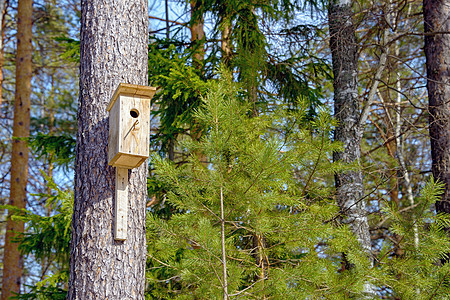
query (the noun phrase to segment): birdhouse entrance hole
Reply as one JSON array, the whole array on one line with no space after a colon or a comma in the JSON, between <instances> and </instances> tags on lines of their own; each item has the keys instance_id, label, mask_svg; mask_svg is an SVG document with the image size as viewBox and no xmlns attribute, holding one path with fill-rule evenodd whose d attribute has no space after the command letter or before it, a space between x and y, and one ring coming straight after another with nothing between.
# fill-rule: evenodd
<instances>
[{"instance_id":1,"label":"birdhouse entrance hole","mask_svg":"<svg viewBox=\"0 0 450 300\"><path fill-rule=\"evenodd\" d=\"M133 108L133 109L130 110L130 113L131 117L136 118L138 118L139 114L139 111L138 110Z\"/></svg>"}]
</instances>

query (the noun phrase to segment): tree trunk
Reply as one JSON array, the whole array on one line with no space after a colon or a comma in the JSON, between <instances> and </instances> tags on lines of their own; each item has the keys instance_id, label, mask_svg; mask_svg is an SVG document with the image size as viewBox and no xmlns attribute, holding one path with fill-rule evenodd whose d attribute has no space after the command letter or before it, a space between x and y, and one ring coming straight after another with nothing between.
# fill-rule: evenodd
<instances>
[{"instance_id":1,"label":"tree trunk","mask_svg":"<svg viewBox=\"0 0 450 300\"><path fill-rule=\"evenodd\" d=\"M5 34L4 30L5 24L5 20L6 10L8 6L8 2L5 0L0 0L0 52L0 110L1 112L2 98L2 93L3 79L4 81L3 74L4 54L4 42Z\"/></svg>"},{"instance_id":2,"label":"tree trunk","mask_svg":"<svg viewBox=\"0 0 450 300\"><path fill-rule=\"evenodd\" d=\"M169 19L169 15L168 0L165 0L165 13L166 21L165 19L166 25L166 40L169 41L170 39L170 32Z\"/></svg>"},{"instance_id":3,"label":"tree trunk","mask_svg":"<svg viewBox=\"0 0 450 300\"><path fill-rule=\"evenodd\" d=\"M119 83L147 85L148 69L148 2L143 0L112 1L100 0L83 0L81 4L82 12L81 24L80 67L80 93L78 113L78 126L75 177L75 197L72 229L70 274L68 299L144 299L146 248L145 232L147 163L142 164L139 168L130 170L128 186L129 194L127 241L115 241L113 233L115 169L108 165L108 115L106 107Z\"/></svg>"},{"instance_id":4,"label":"tree trunk","mask_svg":"<svg viewBox=\"0 0 450 300\"><path fill-rule=\"evenodd\" d=\"M231 35L232 32L231 23L227 18L223 17L222 20L221 40L222 60L223 63L228 66L230 64L231 56L232 56Z\"/></svg>"},{"instance_id":5,"label":"tree trunk","mask_svg":"<svg viewBox=\"0 0 450 300\"><path fill-rule=\"evenodd\" d=\"M329 9L330 47L332 58L334 79L333 83L334 91L334 112L338 125L335 130L335 140L341 142L344 148L342 152L333 152L333 159L347 164L354 163L360 164L361 146L364 124L368 114L367 110L371 102L370 95L365 108L360 112L358 96L357 74L358 70L358 48L356 38L355 27L352 20L353 16L350 0L339 0L330 2ZM369 259L370 264L374 265L371 253L371 241L364 198L364 191L362 170L358 169L335 174L335 181L337 202L343 215L342 221L349 225ZM380 58L380 63L371 88L371 94L375 93L377 86L377 77L381 76L381 72L385 64L386 56L384 52ZM370 282L365 282L363 290L364 298L373 298L377 292ZM344 253L343 268L351 268Z\"/></svg>"},{"instance_id":6,"label":"tree trunk","mask_svg":"<svg viewBox=\"0 0 450 300\"><path fill-rule=\"evenodd\" d=\"M190 30L191 34L191 42L192 48L194 52L193 59L193 65L199 72L199 74L204 74L203 66L204 62L205 51L204 47L203 40L205 36L204 29L204 23L203 15L199 15L200 7L199 8L200 3L195 0L191 0L190 4L191 6L191 26ZM199 123L194 121L194 122L191 126L191 138L196 141L199 141L202 136L202 128ZM199 160L201 162L206 165L207 163L207 159L205 155L199 151L195 151L194 154Z\"/></svg>"},{"instance_id":7,"label":"tree trunk","mask_svg":"<svg viewBox=\"0 0 450 300\"><path fill-rule=\"evenodd\" d=\"M441 212L450 213L450 103L450 36L448 33L450 30L450 0L424 0L423 5L425 33L430 33L425 38L425 49L427 73L427 84L429 103L429 128L431 144L432 166L432 172L435 179L445 183L445 188L441 198L436 204L436 208L437 212ZM438 32L446 32L444 35Z\"/></svg>"},{"instance_id":8,"label":"tree trunk","mask_svg":"<svg viewBox=\"0 0 450 300\"><path fill-rule=\"evenodd\" d=\"M329 9L330 45L332 56L334 79L334 110L338 125L335 130L335 140L343 143L344 151L334 153L334 160L346 163L360 162L362 131L358 125L360 113L357 84L358 57L355 30L352 19L352 11L350 1L341 0L330 4ZM337 202L345 217L345 221L349 224L365 251L370 255L371 243L367 218L366 214L365 203L362 199L364 195L362 171L358 169L341 173L335 175L335 182L337 193Z\"/></svg>"},{"instance_id":9,"label":"tree trunk","mask_svg":"<svg viewBox=\"0 0 450 300\"><path fill-rule=\"evenodd\" d=\"M28 161L29 153L26 141L13 138L25 138L29 136L30 130L30 106L32 63L32 0L20 0L18 4L17 20L18 20L17 35L16 78L13 129L13 135L11 161L11 174L10 199L9 204L21 209L25 208L27 201L27 195L26 191L28 176ZM7 299L20 291L21 279L23 272L23 259L18 249L18 245L11 240L17 235L24 232L24 222L14 221L8 218L6 228L3 264L3 273L2 300Z\"/></svg>"},{"instance_id":10,"label":"tree trunk","mask_svg":"<svg viewBox=\"0 0 450 300\"><path fill-rule=\"evenodd\" d=\"M198 69L202 69L205 51L202 41L205 35L204 31L203 16L195 16L198 14L195 12L199 10L198 3L196 0L191 0L190 4L191 6L191 22L192 24L190 29L191 35L191 39L192 47L194 51L193 60L193 65Z\"/></svg>"}]
</instances>

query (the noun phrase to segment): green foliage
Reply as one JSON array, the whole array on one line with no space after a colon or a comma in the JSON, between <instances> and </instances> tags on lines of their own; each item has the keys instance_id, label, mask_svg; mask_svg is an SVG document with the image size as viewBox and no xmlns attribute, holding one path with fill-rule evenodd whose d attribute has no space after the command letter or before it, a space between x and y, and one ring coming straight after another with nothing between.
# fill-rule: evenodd
<instances>
[{"instance_id":1,"label":"green foliage","mask_svg":"<svg viewBox=\"0 0 450 300\"><path fill-rule=\"evenodd\" d=\"M70 1L34 1L32 32L33 43L32 60L32 92L29 99L31 103L30 116L30 131L33 135L27 140L32 152L28 163L27 210L19 211L11 207L1 207L1 235L6 232L6 215L5 208L15 213L14 220L25 222L26 233L19 237L20 249L24 255L24 266L21 291L30 292L19 297L37 299L58 299L64 292L68 274L68 264L71 210L72 212L70 192L57 189L50 179L40 175L38 170L43 169L45 174L53 174L56 181L60 182L64 181L70 186L73 173L70 168L73 164L75 140L73 136L76 131L76 101L78 97L78 66L66 58L65 53L71 47L74 52L68 55L75 58L75 52L79 53L76 41L68 37L76 38L79 26L71 26L77 3ZM2 60L3 85L1 109L2 109L0 147L2 181L0 191L0 204L8 203L10 172L12 122L14 98L17 34L17 1L6 1L6 8L2 13L6 21L3 25L4 49L5 56Z\"/></svg>"},{"instance_id":2,"label":"green foliage","mask_svg":"<svg viewBox=\"0 0 450 300\"><path fill-rule=\"evenodd\" d=\"M156 145L160 143L165 152L168 149L170 142L176 140L179 135L187 133L188 129L192 126L192 116L193 112L201 103L200 97L207 91L207 84L197 69L189 65L192 53L188 50L182 51L178 49L175 45L171 45L166 48L160 48L159 44L156 42L149 46L149 81L150 85L164 87L161 91L155 95L152 101L157 105L155 110L151 112L159 118L159 126L157 134L153 137L153 141Z\"/></svg>"},{"instance_id":3,"label":"green foliage","mask_svg":"<svg viewBox=\"0 0 450 300\"><path fill-rule=\"evenodd\" d=\"M312 32L323 34L317 26L292 26L290 30L280 29L275 35L286 36L287 47L280 54L280 41L267 40L264 23L279 22L287 26L295 19L297 10L304 5L301 1L229 1L225 3L213 0L195 1L195 9L192 10L191 23L199 21L205 13L211 13L218 18L211 33L214 39L218 38L226 23L232 29L229 44L231 52L230 57L225 57L218 43L210 42L207 37L200 41L184 42L175 38L162 40L154 39L149 47L149 83L163 88L154 98L155 107L154 114L159 118L160 126L157 133L152 139L154 145L173 158L170 154L179 139L184 139L188 134L191 138L198 139L200 129L192 122L192 112L199 106L207 88L206 80L214 77L214 73L220 63L224 64L235 73L234 79L244 86L239 95L253 103L251 114L255 115L269 111L275 106L281 103L289 103L292 109L297 109L297 98L309 100L310 116L314 115L315 111L320 104L320 99L323 95L322 90L323 79L329 77L329 67L326 60L311 55L312 46L303 47L301 50L295 49L298 41L288 40L294 37L305 36L305 40L310 39ZM207 48L202 59L194 59L193 55L198 49L199 45Z\"/></svg>"},{"instance_id":4,"label":"green foliage","mask_svg":"<svg viewBox=\"0 0 450 300\"><path fill-rule=\"evenodd\" d=\"M30 147L34 150L39 158L44 158L48 161L53 162L61 166L65 166L66 167L72 163L75 159L75 150L76 140L71 136L64 134L57 136L50 134L45 134L38 132L36 135L32 136L27 139Z\"/></svg>"},{"instance_id":5,"label":"green foliage","mask_svg":"<svg viewBox=\"0 0 450 300\"><path fill-rule=\"evenodd\" d=\"M42 259L52 257L59 263L63 263L68 261L68 257L70 250L69 245L71 231L70 226L73 208L73 193L70 191L63 191L54 183L52 179L45 176L48 182L48 187L54 192L51 194L38 194L37 196L48 199L46 204L48 208L54 212L49 216L40 216L26 210L20 210L13 218L20 221L27 222L29 230L22 235L19 239L20 245L19 249L25 254L31 253L38 259Z\"/></svg>"},{"instance_id":6,"label":"green foliage","mask_svg":"<svg viewBox=\"0 0 450 300\"><path fill-rule=\"evenodd\" d=\"M149 47L149 84L159 88L153 100L158 132L151 140L166 153L179 141L177 148L184 158L175 164L155 156L151 162L156 174L146 180L150 199L158 203L150 209L147 222L148 258L146 299L214 299L222 296L222 253L220 205L223 199L225 216L225 250L227 258L228 291L232 298L343 299L361 299L365 285L370 282L377 290L376 298L397 299L446 299L450 293L448 255L450 251L449 239L444 229L450 227L449 215L435 215L433 206L443 186L433 181L427 183L413 205L409 204L402 189L403 184L396 171L396 157L391 153L372 152L380 143L380 134L372 128L364 133L363 146L369 155L362 158L368 200L372 237L382 235L373 241L374 261L373 267L348 228L338 222L340 214L334 200L333 173L361 167L356 164L350 166L332 162L332 153L342 146L331 139L335 123L320 101L330 95L331 75L327 51L323 51L328 34L319 23L304 25L299 14L309 7L318 16L325 13L326 1L233 1L198 0L190 21L191 25L202 16L212 16L214 28L203 40L190 42L175 36L169 40L153 40ZM76 96L76 70L68 74L67 69L80 61L80 43L69 35L64 13L50 2L35 7L33 103L41 103L32 112L32 131L40 132L27 140L41 161L52 170L53 163L65 166L73 159L75 121L73 100ZM18 239L23 254L49 265L48 277L33 286L19 299L64 299L66 294L72 197L71 192L62 191L47 177L52 193L35 194L40 203L47 202L45 218L30 210L15 210L15 219L25 221L29 231ZM389 70L398 75L386 73L378 97L384 96L384 114L376 105L371 116L386 143L392 134L387 113L394 112L389 102L393 95L385 90L401 82L401 89L411 106L402 104L403 118L408 120L423 91L411 77L416 73L417 46L422 36L408 34L399 40L401 60L408 69L403 70L392 60ZM361 2L362 9L354 15L360 28L361 59L360 88L370 87L377 64L381 34L386 24L374 19L387 15L386 3ZM233 73L218 82L211 80L221 60L220 37L224 24L231 25L231 55L225 63ZM421 15L422 6L394 2L392 10L397 11L400 24L391 28L393 36L402 36L402 18L409 20ZM409 126L403 126L405 139L415 140L405 145L412 166L419 155L428 167L428 156L418 154L423 144L407 133ZM12 99L11 64L5 63L4 100ZM399 192L396 203L385 200L388 190ZM193 55L202 46L206 47L204 60L194 59ZM420 118L410 124L424 125L427 116L420 108ZM342 264L342 252L354 267L348 271ZM5 61L12 60L13 52L6 42ZM415 173L412 179L420 186L426 181ZM8 150L7 141L2 139L0 148ZM5 100L2 108L7 115Z\"/></svg>"},{"instance_id":7,"label":"green foliage","mask_svg":"<svg viewBox=\"0 0 450 300\"><path fill-rule=\"evenodd\" d=\"M249 107L238 100L239 90L227 74L225 78L213 83L204 99L204 104L194 115L197 122L206 128L206 133L200 141L185 141L181 144L190 153L201 153L208 158L208 164L201 163L196 155L191 155L189 163L179 166L156 155L153 159L155 171L151 192L165 199L162 207L171 207L169 215L156 210L148 215L147 234L149 258L147 272L148 286L147 299L216 299L222 296L222 253L220 203L224 202L225 246L227 265L228 291L230 298L276 298L281 295L288 299L306 299L310 298L343 299L366 297L365 290L368 283L373 284L379 297L410 299L444 298L450 291L448 282L449 264L439 264L450 252L450 242L445 232L450 223L449 215L435 215L432 206L442 192L442 185L432 181L426 184L416 205L405 213L391 203L384 203L382 217L391 231L401 237L402 256L397 254L397 246L386 242L372 265L347 227L337 222L340 214L332 196L332 174L356 166L347 166L332 162L331 153L340 149L340 145L330 140L335 123L326 110L321 108L306 128L302 120L309 119L307 102L299 100L299 111L279 111L272 116L248 117ZM349 270L342 267L342 252L353 268Z\"/></svg>"},{"instance_id":8,"label":"green foliage","mask_svg":"<svg viewBox=\"0 0 450 300\"><path fill-rule=\"evenodd\" d=\"M25 222L27 226L27 231L14 239L19 245L19 249L24 256L32 255L39 263L47 265L51 275L47 276L44 280L37 282L35 286L29 286L30 292L19 295L17 299L65 299L67 293L63 288L68 283L69 269L70 241L71 231L71 222L73 207L73 195L72 191L63 191L54 183L52 179L42 174L46 177L51 194L37 194L38 197L46 199L46 203L47 209L52 213L48 216L42 216L25 209L18 209L13 206L7 205L3 207L11 211L13 220Z\"/></svg>"},{"instance_id":9,"label":"green foliage","mask_svg":"<svg viewBox=\"0 0 450 300\"><path fill-rule=\"evenodd\" d=\"M298 124L284 140L268 133L271 126L278 121L265 117L248 118L249 107L237 100L238 90L228 75L212 86L204 99L204 106L196 112L195 117L208 131L200 141L186 141L182 145L192 152L205 154L209 162L207 166L199 162L195 154L190 157L190 163L177 167L169 161L154 156L155 171L158 179L166 189L166 202L179 210L167 220L151 213L148 218L149 266L147 275L150 282L149 297L186 299L203 298L219 298L222 292L221 230L220 203L223 198L225 214L225 244L227 260L228 290L230 295L248 298L274 297L281 295L290 299L304 299L313 295L332 295L341 291L349 295L358 295L369 276L363 276L370 264L347 228L335 226L325 221L337 214L337 207L320 190L324 182L320 180L321 175L339 169L329 160L333 150L340 147L329 140L333 122L327 112L322 111L312 126L312 130L304 130ZM357 267L350 273L337 273L340 253L347 249L354 249L348 259ZM299 176L291 176L297 168ZM295 117L286 115L278 118L290 118Z\"/></svg>"},{"instance_id":10,"label":"green foliage","mask_svg":"<svg viewBox=\"0 0 450 300\"><path fill-rule=\"evenodd\" d=\"M61 54L61 58L62 58L67 61L75 63L79 63L80 59L80 41L65 36L61 36L54 39L62 45L65 49L65 51Z\"/></svg>"},{"instance_id":11,"label":"green foliage","mask_svg":"<svg viewBox=\"0 0 450 300\"><path fill-rule=\"evenodd\" d=\"M378 284L384 287L385 294L407 299L445 299L450 293L450 286L449 281L450 263L440 264L447 259L450 252L450 241L445 229L450 227L450 216L446 214L440 214L436 215L430 207L439 200L444 187L443 183L438 183L431 179L422 190L422 195L417 201L418 205L405 214L400 212L394 205L386 205L383 210L383 217L392 221L391 230L402 238L400 244L404 254L400 256L392 255L397 248L387 242L377 257L373 275L379 276ZM418 236L418 241L414 239Z\"/></svg>"},{"instance_id":12,"label":"green foliage","mask_svg":"<svg viewBox=\"0 0 450 300\"><path fill-rule=\"evenodd\" d=\"M31 300L63 300L67 298L67 291L63 289L56 287L50 286L45 288L41 288L38 285L34 286L26 286L31 289L31 291L27 293L18 295L17 297L13 297L12 299ZM66 278L66 281L68 281L68 278Z\"/></svg>"}]
</instances>

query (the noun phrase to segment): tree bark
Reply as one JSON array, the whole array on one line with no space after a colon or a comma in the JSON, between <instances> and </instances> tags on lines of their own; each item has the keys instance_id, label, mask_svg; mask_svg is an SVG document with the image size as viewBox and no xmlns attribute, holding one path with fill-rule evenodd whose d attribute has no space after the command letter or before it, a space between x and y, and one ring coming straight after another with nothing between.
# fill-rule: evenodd
<instances>
[{"instance_id":1,"label":"tree bark","mask_svg":"<svg viewBox=\"0 0 450 300\"><path fill-rule=\"evenodd\" d=\"M29 153L26 141L18 138L25 138L29 136L30 130L30 103L31 87L32 65L32 0L20 0L18 4L17 21L18 25L17 30L16 78L15 93L12 148L11 161L11 176L10 197L9 204L14 206L20 209L25 208L27 201L28 161ZM24 223L19 221L14 221L8 216L6 228L3 264L3 282L1 299L7 299L20 291L21 279L23 272L23 258L18 249L18 245L12 241L16 235L24 232Z\"/></svg>"},{"instance_id":2,"label":"tree bark","mask_svg":"<svg viewBox=\"0 0 450 300\"><path fill-rule=\"evenodd\" d=\"M194 52L193 57L193 66L198 70L199 74L204 74L204 70L203 70L205 51L203 38L205 37L204 26L204 19L202 14L200 14L200 8L199 6L201 3L195 0L191 0L190 4L191 6L191 25L190 29L191 35L191 47ZM191 138L196 141L199 141L202 136L202 128L198 122L194 122L191 126ZM195 151L194 154L199 160L201 162L206 165L207 163L207 159L205 155L199 151Z\"/></svg>"},{"instance_id":3,"label":"tree bark","mask_svg":"<svg viewBox=\"0 0 450 300\"><path fill-rule=\"evenodd\" d=\"M196 68L200 70L202 69L205 51L202 41L205 37L203 19L203 15L197 16L197 11L199 11L199 6L198 8L199 3L195 0L191 0L190 4L191 8L191 22L192 24L190 28L191 35L191 39L192 47L194 51L193 60L193 64Z\"/></svg>"},{"instance_id":4,"label":"tree bark","mask_svg":"<svg viewBox=\"0 0 450 300\"><path fill-rule=\"evenodd\" d=\"M358 126L360 115L357 80L358 62L358 51L352 15L351 1L340 0L335 2L331 1L329 8L330 46L332 57L334 80L334 112L338 125L335 130L335 140L342 142L344 148L342 152L335 152L333 156L334 160L350 164L355 162L359 164L361 152L362 126ZM336 174L335 181L338 204L344 216L344 222L348 223L364 250L370 255L371 243L364 199L364 192L362 171L359 169Z\"/></svg>"},{"instance_id":5,"label":"tree bark","mask_svg":"<svg viewBox=\"0 0 450 300\"><path fill-rule=\"evenodd\" d=\"M6 10L8 5L8 1L4 0L0 0L0 52L0 110L1 112L2 99L3 99L2 95L2 91L3 81L4 80L3 75L4 54L4 45L5 31L4 33L5 25L5 20Z\"/></svg>"},{"instance_id":6,"label":"tree bark","mask_svg":"<svg viewBox=\"0 0 450 300\"><path fill-rule=\"evenodd\" d=\"M145 232L147 163L129 171L129 195L127 241L115 241L113 234L115 175L114 168L108 166L108 115L106 107L119 83L147 85L148 69L148 2L143 0L82 0L80 60L80 95L79 99L75 178L75 197L72 227L70 274L68 299L144 299L145 278L146 245Z\"/></svg>"},{"instance_id":7,"label":"tree bark","mask_svg":"<svg viewBox=\"0 0 450 300\"><path fill-rule=\"evenodd\" d=\"M231 23L227 18L223 17L222 18L221 43L222 57L222 61L225 65L229 66L232 55L231 37L232 31Z\"/></svg>"},{"instance_id":8,"label":"tree bark","mask_svg":"<svg viewBox=\"0 0 450 300\"><path fill-rule=\"evenodd\" d=\"M436 204L436 208L437 212L441 212L450 213L450 103L450 34L431 34L434 32L446 32L450 31L450 0L423 0L424 23L425 33L432 33L425 36L425 49L427 73L427 84L429 103L429 128L431 144L432 166L432 172L435 179L445 183L445 188L441 198Z\"/></svg>"},{"instance_id":9,"label":"tree bark","mask_svg":"<svg viewBox=\"0 0 450 300\"><path fill-rule=\"evenodd\" d=\"M165 11L166 21L165 19L166 25L166 40L169 41L170 39L170 32L169 19L169 15L168 0L165 0Z\"/></svg>"}]
</instances>

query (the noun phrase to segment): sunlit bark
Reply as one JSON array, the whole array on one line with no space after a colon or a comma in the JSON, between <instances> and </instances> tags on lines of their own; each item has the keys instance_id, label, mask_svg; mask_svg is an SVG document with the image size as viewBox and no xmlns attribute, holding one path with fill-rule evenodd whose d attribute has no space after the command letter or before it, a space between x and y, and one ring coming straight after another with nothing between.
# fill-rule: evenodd
<instances>
[{"instance_id":1,"label":"sunlit bark","mask_svg":"<svg viewBox=\"0 0 450 300\"><path fill-rule=\"evenodd\" d=\"M106 107L119 83L147 85L148 55L148 2L143 0L112 1L100 0L82 0L80 60L80 93L78 113L78 127L75 172L75 193L72 232L68 299L144 299L145 279L146 244L145 233L147 163L129 171L128 189L129 194L127 241L115 241L113 234L115 171L108 163L108 114Z\"/></svg>"},{"instance_id":2,"label":"sunlit bark","mask_svg":"<svg viewBox=\"0 0 450 300\"><path fill-rule=\"evenodd\" d=\"M11 161L11 179L9 204L20 209L25 208L27 201L28 164L29 152L27 143L23 138L29 137L30 132L30 103L31 87L32 65L32 0L20 0L18 4L17 21L18 19L17 36L16 75L16 81L14 109L13 134ZM18 249L18 244L12 241L16 235L24 232L24 223L20 221L15 221L8 217L7 221L4 250L3 267L3 281L1 299L5 300L13 296L20 291L21 281L23 273L23 258Z\"/></svg>"},{"instance_id":3,"label":"sunlit bark","mask_svg":"<svg viewBox=\"0 0 450 300\"><path fill-rule=\"evenodd\" d=\"M436 204L436 211L441 212L450 213L450 107L450 33L450 0L424 0L423 5L425 34L425 48L427 72L427 84L429 103L429 128L431 144L432 164L432 171L434 178L444 183L445 188L441 198Z\"/></svg>"}]
</instances>

